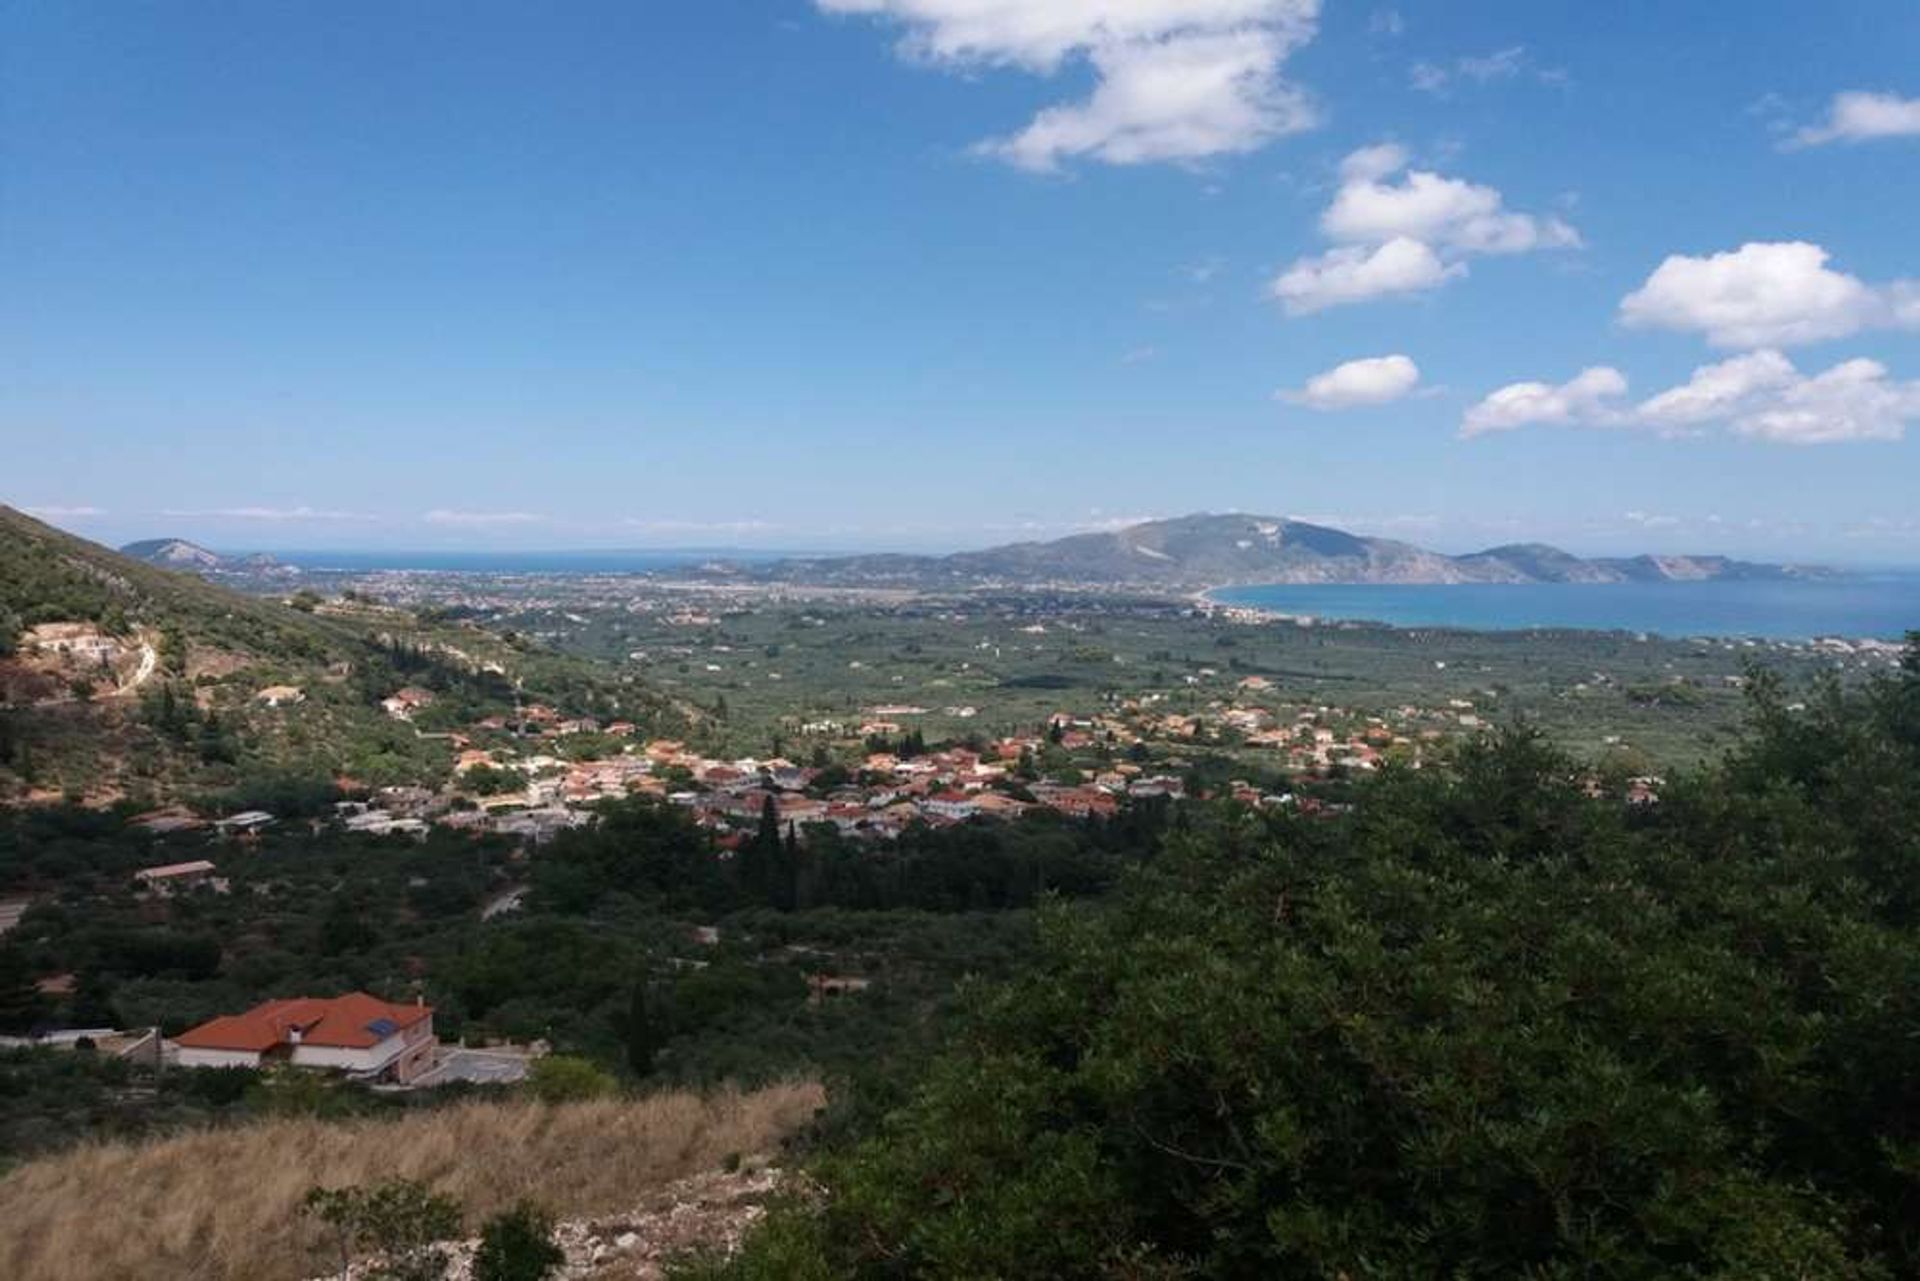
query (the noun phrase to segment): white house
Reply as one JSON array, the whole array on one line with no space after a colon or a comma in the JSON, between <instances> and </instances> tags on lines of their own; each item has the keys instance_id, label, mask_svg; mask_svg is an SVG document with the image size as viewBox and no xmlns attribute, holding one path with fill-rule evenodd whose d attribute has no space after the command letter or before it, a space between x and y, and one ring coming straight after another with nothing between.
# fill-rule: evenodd
<instances>
[{"instance_id":1,"label":"white house","mask_svg":"<svg viewBox=\"0 0 1920 1281\"><path fill-rule=\"evenodd\" d=\"M267 1002L243 1014L217 1017L176 1037L177 1063L185 1067L262 1067L276 1062L407 1082L432 1065L437 1047L430 1006L391 1004L362 992L335 998L294 998Z\"/></svg>"}]
</instances>

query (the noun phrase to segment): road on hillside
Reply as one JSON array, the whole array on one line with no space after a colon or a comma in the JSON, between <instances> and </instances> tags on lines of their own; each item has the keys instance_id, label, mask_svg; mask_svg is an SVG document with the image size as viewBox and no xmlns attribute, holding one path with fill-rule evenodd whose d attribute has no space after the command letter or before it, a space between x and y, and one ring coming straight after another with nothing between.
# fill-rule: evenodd
<instances>
[{"instance_id":1,"label":"road on hillside","mask_svg":"<svg viewBox=\"0 0 1920 1281\"><path fill-rule=\"evenodd\" d=\"M117 688L115 696L126 696L135 692L151 678L157 668L158 658L157 649L149 642L143 640L140 661L136 671L129 680Z\"/></svg>"}]
</instances>

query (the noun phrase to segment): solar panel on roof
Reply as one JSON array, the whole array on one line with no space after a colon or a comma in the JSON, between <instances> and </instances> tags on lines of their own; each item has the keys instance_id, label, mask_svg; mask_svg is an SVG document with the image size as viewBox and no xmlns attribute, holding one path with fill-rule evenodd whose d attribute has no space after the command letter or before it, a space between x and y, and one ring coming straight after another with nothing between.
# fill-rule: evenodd
<instances>
[{"instance_id":1,"label":"solar panel on roof","mask_svg":"<svg viewBox=\"0 0 1920 1281\"><path fill-rule=\"evenodd\" d=\"M380 1017L366 1025L366 1030L384 1039L398 1030L398 1025L390 1018Z\"/></svg>"}]
</instances>

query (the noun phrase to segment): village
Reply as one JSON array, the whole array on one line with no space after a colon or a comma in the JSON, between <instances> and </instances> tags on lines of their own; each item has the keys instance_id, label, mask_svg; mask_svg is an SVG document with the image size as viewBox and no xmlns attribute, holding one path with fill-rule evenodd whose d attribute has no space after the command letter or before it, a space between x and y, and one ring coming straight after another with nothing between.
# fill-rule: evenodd
<instances>
[{"instance_id":1,"label":"village","mask_svg":"<svg viewBox=\"0 0 1920 1281\"><path fill-rule=\"evenodd\" d=\"M886 841L917 823L937 827L979 819L1013 819L1032 809L1049 809L1073 819L1109 817L1131 800L1185 797L1194 755L1228 755L1249 768L1214 793L1257 807L1301 803L1281 779L1312 780L1374 771L1390 760L1416 768L1443 741L1484 729L1484 720L1462 699L1441 710L1406 705L1385 715L1363 715L1332 706L1294 707L1279 699L1273 681L1252 675L1235 681L1232 696L1190 713L1167 710L1163 693L1124 698L1100 712L1057 711L1029 733L928 745L913 723L932 709L907 704L873 705L853 720L816 719L802 725L807 757L717 757L672 739L642 739L631 722L568 716L537 702L445 735L455 754L451 778L441 788L405 784L367 790L342 777L333 821L348 833L424 835L433 826L501 835L533 844L591 820L596 803L642 795L685 808L729 850L770 815L804 841L808 828L826 824L855 840ZM205 829L217 836L242 836L280 820L262 809L209 818L175 805L134 820L157 834ZM431 691L409 687L384 700L386 715L405 722L434 702ZM273 686L256 695L264 706L295 705L300 690ZM161 868L154 878L189 874Z\"/></svg>"}]
</instances>

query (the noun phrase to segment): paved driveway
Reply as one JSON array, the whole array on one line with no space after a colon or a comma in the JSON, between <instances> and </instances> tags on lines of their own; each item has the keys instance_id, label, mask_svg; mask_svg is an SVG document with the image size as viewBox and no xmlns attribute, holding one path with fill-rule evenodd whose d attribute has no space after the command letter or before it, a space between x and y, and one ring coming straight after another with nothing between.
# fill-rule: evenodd
<instances>
[{"instance_id":1,"label":"paved driveway","mask_svg":"<svg viewBox=\"0 0 1920 1281\"><path fill-rule=\"evenodd\" d=\"M528 1073L532 1059L524 1055L454 1047L442 1051L439 1063L434 1070L417 1079L414 1084L428 1086L464 1081L483 1084L507 1084L523 1080Z\"/></svg>"}]
</instances>

